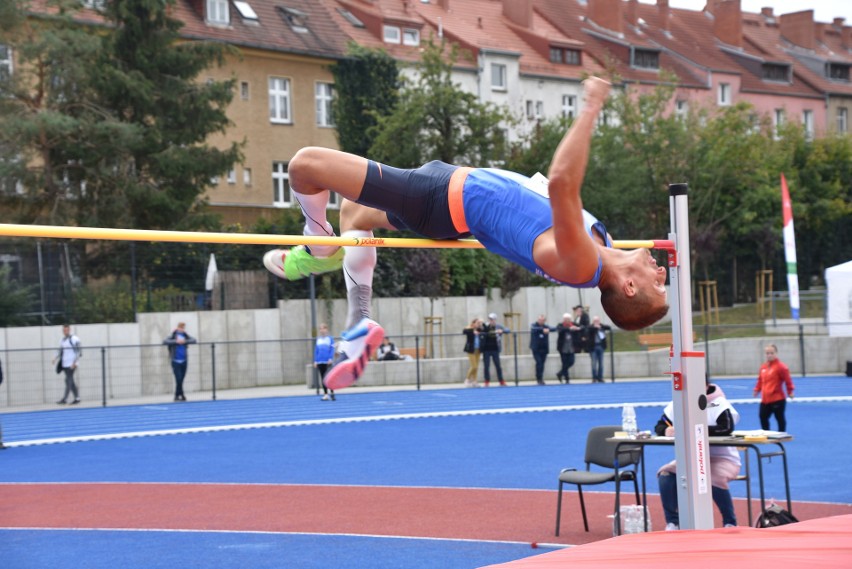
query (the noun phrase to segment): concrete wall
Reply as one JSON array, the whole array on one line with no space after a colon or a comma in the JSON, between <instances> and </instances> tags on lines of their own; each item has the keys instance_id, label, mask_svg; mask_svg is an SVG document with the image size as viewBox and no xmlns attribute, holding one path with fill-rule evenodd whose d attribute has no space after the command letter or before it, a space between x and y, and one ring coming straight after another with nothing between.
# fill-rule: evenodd
<instances>
[{"instance_id":1,"label":"concrete wall","mask_svg":"<svg viewBox=\"0 0 852 569\"><path fill-rule=\"evenodd\" d=\"M277 309L139 314L138 323L74 325L85 351L76 377L84 400L100 399L104 384L108 401L153 395L168 396L174 388L168 353L162 342L179 321L187 322L187 329L201 344L189 348L189 364L185 387L188 393L212 390L214 370L217 390L262 386L311 384L310 364L313 350L310 303L306 300L282 301ZM468 364L462 352L462 330L473 316L485 317L489 312L520 314L514 325L518 335L518 377L525 381L533 378L533 363L526 347L529 324L542 312L552 325L576 303L589 304L592 315L601 313L597 291L579 291L565 287L524 288L510 301L492 290L490 296L442 298L375 299L373 313L399 347L426 347L429 357L419 363L422 384L462 383ZM64 385L51 363L61 338L61 326L0 329L0 351L7 380L0 387L0 407L53 403L61 397ZM797 334L770 336L765 337L699 342L694 348L707 351L710 375L755 375L763 359L763 345L772 341L795 375L801 375L802 358ZM830 338L823 334L805 337L807 374L842 373L852 356L852 337ZM663 377L669 366L667 349L644 352L615 353L615 377ZM416 362L389 362L369 366L361 382L365 385L415 384L417 377ZM346 306L343 300L317 302L317 321L327 322L335 335L345 326ZM589 355L579 353L571 377L587 379L591 376ZM424 317L430 315L443 318L432 342L424 341ZM505 378L515 380L515 366L511 342L507 342L503 363ZM544 379L553 381L560 362L556 353L550 353ZM610 377L610 354L605 355L605 377ZM808 333L820 333L816 327Z\"/></svg>"}]
</instances>

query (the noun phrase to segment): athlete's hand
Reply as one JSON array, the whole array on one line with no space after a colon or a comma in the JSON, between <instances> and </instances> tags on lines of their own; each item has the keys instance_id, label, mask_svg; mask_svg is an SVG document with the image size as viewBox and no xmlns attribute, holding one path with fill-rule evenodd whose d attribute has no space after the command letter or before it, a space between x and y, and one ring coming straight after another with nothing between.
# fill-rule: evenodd
<instances>
[{"instance_id":1,"label":"athlete's hand","mask_svg":"<svg viewBox=\"0 0 852 569\"><path fill-rule=\"evenodd\" d=\"M584 89L584 99L586 106L596 111L600 110L604 103L610 91L611 85L608 81L598 77L592 76L583 81Z\"/></svg>"}]
</instances>

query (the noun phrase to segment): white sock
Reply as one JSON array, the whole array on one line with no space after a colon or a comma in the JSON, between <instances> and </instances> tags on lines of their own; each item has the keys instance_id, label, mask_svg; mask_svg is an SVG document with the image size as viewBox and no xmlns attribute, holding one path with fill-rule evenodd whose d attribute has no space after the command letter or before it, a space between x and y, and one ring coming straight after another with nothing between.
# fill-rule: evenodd
<instances>
[{"instance_id":1,"label":"white sock","mask_svg":"<svg viewBox=\"0 0 852 569\"><path fill-rule=\"evenodd\" d=\"M344 248L345 252L343 264L344 275L347 288L347 295L349 308L346 327L347 329L355 325L362 318L371 316L370 306L372 294L372 285L374 270L377 260L376 247L349 246ZM357 230L352 230L342 233L343 237L373 237L373 233L369 231Z\"/></svg>"},{"instance_id":2,"label":"white sock","mask_svg":"<svg viewBox=\"0 0 852 569\"><path fill-rule=\"evenodd\" d=\"M326 210L329 198L329 190L324 190L314 194L303 194L293 189L293 194L302 209L306 222L303 231L303 235L314 236L331 236L335 235L333 228L326 218ZM314 245L309 247L312 254L318 257L328 257L337 251L337 246Z\"/></svg>"}]
</instances>

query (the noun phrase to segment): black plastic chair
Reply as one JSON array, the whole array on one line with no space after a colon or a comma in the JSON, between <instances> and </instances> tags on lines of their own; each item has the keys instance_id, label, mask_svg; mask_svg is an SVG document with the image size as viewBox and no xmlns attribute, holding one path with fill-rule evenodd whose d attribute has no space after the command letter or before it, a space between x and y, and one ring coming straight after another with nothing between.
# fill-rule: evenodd
<instances>
[{"instance_id":1,"label":"black plastic chair","mask_svg":"<svg viewBox=\"0 0 852 569\"><path fill-rule=\"evenodd\" d=\"M617 443L605 440L613 437L614 433L621 430L621 426L600 426L592 428L588 433L585 452L585 459L586 469L567 468L562 470L559 475L558 497L555 535L559 537L563 484L573 484L577 486L585 530L589 531L585 506L582 491L583 485L596 485L615 481L616 489L616 503L618 503L621 482L627 480L633 481L637 505L641 504L638 487L636 467L640 457L639 449L622 448L618 457L618 474L616 475L616 460L615 451ZM592 464L608 469L607 471L591 471ZM624 469L629 466L634 468Z\"/></svg>"}]
</instances>

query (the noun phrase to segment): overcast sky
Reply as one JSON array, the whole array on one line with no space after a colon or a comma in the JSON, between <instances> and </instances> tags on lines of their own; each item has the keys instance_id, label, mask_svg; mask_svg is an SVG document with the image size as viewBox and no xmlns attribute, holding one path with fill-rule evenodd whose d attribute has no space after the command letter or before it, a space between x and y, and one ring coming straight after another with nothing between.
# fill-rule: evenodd
<instances>
[{"instance_id":1,"label":"overcast sky","mask_svg":"<svg viewBox=\"0 0 852 569\"><path fill-rule=\"evenodd\" d=\"M776 15L800 11L810 9L814 9L814 17L817 22L831 23L835 17L844 17L847 25L852 25L852 0L741 0L742 10L749 12L760 12L762 7L772 7ZM669 0L671 7L695 10L702 10L707 0ZM639 0L645 3L655 4L655 0Z\"/></svg>"}]
</instances>

